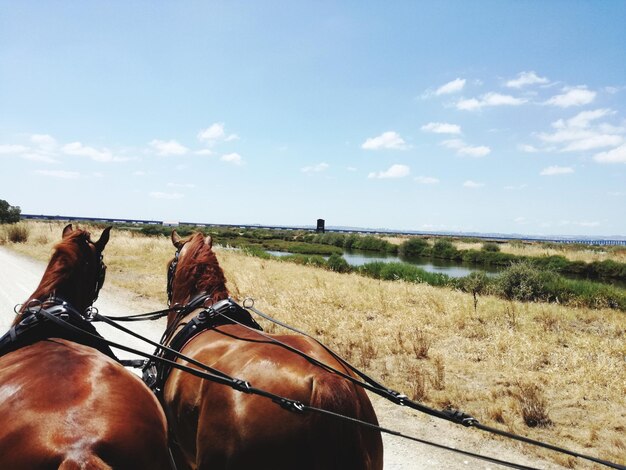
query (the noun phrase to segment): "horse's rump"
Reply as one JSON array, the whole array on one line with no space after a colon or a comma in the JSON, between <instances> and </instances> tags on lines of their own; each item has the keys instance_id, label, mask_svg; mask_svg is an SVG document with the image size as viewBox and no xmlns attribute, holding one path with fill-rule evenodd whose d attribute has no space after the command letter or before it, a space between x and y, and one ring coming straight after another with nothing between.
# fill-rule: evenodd
<instances>
[{"instance_id":1,"label":"horse's rump","mask_svg":"<svg viewBox=\"0 0 626 470\"><path fill-rule=\"evenodd\" d=\"M167 468L167 436L164 415L157 401L140 380L110 358L92 348L60 339L53 338L29 345L0 357L0 422L12 424L0 427L0 468L66 468L121 469L142 468Z\"/></svg>"}]
</instances>

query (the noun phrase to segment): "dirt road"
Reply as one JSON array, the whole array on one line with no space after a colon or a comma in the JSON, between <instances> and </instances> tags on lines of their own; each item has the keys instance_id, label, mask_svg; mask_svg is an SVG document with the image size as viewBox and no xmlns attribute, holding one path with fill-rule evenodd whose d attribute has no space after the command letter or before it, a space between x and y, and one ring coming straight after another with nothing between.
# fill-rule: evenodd
<instances>
[{"instance_id":1,"label":"dirt road","mask_svg":"<svg viewBox=\"0 0 626 470\"><path fill-rule=\"evenodd\" d=\"M431 418L392 404L377 397L372 398L382 426L422 439L457 448L540 469L556 469L565 468L529 457L527 449L513 443L492 439L481 432ZM385 457L385 470L444 469L495 469L504 467L463 456L422 444L411 442L392 435L384 435ZM15 305L26 300L36 288L45 269L45 264L18 255L0 246L0 335L7 330L14 316L13 309ZM153 311L164 307L152 301L139 298L133 294L105 283L96 305L101 313L113 316ZM97 324L98 331L107 338L147 352L152 352L154 348L104 325ZM162 321L134 323L132 329L158 342L165 325ZM116 351L120 358L131 358L131 354Z\"/></svg>"}]
</instances>

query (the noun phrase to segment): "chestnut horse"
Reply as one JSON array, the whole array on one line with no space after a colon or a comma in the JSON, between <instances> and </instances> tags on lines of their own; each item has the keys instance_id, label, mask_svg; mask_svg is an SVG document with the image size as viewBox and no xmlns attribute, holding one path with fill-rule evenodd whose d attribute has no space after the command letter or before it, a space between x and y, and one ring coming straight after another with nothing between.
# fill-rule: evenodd
<instances>
[{"instance_id":1,"label":"chestnut horse","mask_svg":"<svg viewBox=\"0 0 626 470\"><path fill-rule=\"evenodd\" d=\"M13 470L52 469L168 469L167 428L164 413L155 397L139 378L126 370L116 361L93 347L56 336L57 332L50 336L43 332L40 338L2 355L0 361L0 468ZM52 296L63 299L81 314L93 303L104 279L104 267L100 256L108 241L110 228L105 229L98 241L92 242L88 233L68 225L63 231L62 240L57 245L40 283L12 324L17 325L27 314L27 306L35 304L46 306L47 299ZM53 328L49 320L36 328ZM109 347L98 347L106 353Z\"/></svg>"},{"instance_id":2,"label":"chestnut horse","mask_svg":"<svg viewBox=\"0 0 626 470\"><path fill-rule=\"evenodd\" d=\"M179 468L202 469L315 469L368 470L381 469L383 465L382 439L379 432L319 415L293 413L265 398L241 393L223 385L196 377L174 368L165 382L162 402L165 408L172 436L174 454ZM227 324L206 329L182 346L181 353L231 376L248 381L254 387L310 405L376 424L378 419L364 390L341 377L319 367L278 345L258 332L237 324ZM229 297L224 274L213 251L211 238L198 233L182 241L174 230L171 240L177 249L177 262L171 261L169 267L168 292L171 296L170 305L184 305L200 294L208 294L207 306ZM298 335L270 335L275 338L347 374L352 374L314 340ZM170 342L175 332L192 319L199 311L180 314L169 313L166 342Z\"/></svg>"}]
</instances>

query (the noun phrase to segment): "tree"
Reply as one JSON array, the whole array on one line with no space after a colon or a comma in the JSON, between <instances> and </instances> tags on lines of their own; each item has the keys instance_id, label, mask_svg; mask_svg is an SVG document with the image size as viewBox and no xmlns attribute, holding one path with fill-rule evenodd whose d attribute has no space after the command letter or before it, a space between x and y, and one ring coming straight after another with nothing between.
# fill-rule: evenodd
<instances>
[{"instance_id":1,"label":"tree","mask_svg":"<svg viewBox=\"0 0 626 470\"><path fill-rule=\"evenodd\" d=\"M484 293L488 287L489 281L485 272L481 271L475 271L466 276L462 281L462 288L466 291L472 293L474 301L474 309L476 314L477 309L478 299L478 295Z\"/></svg>"},{"instance_id":2,"label":"tree","mask_svg":"<svg viewBox=\"0 0 626 470\"><path fill-rule=\"evenodd\" d=\"M0 199L0 223L7 223L12 224L20 221L21 210L19 206L11 206L7 201Z\"/></svg>"}]
</instances>

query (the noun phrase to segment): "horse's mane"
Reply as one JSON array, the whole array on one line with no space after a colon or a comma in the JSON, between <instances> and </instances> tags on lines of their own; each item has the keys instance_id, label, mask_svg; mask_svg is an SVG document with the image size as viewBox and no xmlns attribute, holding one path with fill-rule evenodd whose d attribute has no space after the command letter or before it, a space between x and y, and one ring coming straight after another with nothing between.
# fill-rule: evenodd
<instances>
[{"instance_id":1,"label":"horse's mane","mask_svg":"<svg viewBox=\"0 0 626 470\"><path fill-rule=\"evenodd\" d=\"M67 235L58 243L54 247L54 251L38 287L29 299L41 299L52 293L60 285L69 280L74 273L74 270L79 261L81 254L80 242L90 242L90 236L89 232L79 229L75 229Z\"/></svg>"},{"instance_id":2,"label":"horse's mane","mask_svg":"<svg viewBox=\"0 0 626 470\"><path fill-rule=\"evenodd\" d=\"M176 276L175 283L177 291L186 293L191 296L204 292L210 295L213 301L218 301L228 298L229 293L226 287L226 279L223 271L211 246L206 244L202 233L196 233L181 241L185 244L186 253L179 262L176 272Z\"/></svg>"}]
</instances>

